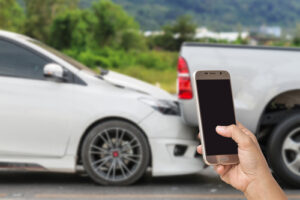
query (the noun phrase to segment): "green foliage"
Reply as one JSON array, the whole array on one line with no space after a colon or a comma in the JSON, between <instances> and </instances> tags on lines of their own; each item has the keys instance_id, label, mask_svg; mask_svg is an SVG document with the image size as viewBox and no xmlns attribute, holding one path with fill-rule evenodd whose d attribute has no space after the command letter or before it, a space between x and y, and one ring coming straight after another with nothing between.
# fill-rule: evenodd
<instances>
[{"instance_id":1,"label":"green foliage","mask_svg":"<svg viewBox=\"0 0 300 200\"><path fill-rule=\"evenodd\" d=\"M141 34L139 31L130 29L128 30L126 30L122 33L121 42L120 46L126 50L127 51L131 49L135 49L144 50L148 47L146 45L146 41L145 39Z\"/></svg>"},{"instance_id":2,"label":"green foliage","mask_svg":"<svg viewBox=\"0 0 300 200\"><path fill-rule=\"evenodd\" d=\"M237 39L235 39L237 40L232 43L235 44L240 44L247 45L249 41L248 40L247 38L245 39L242 38L240 34Z\"/></svg>"},{"instance_id":3,"label":"green foliage","mask_svg":"<svg viewBox=\"0 0 300 200\"><path fill-rule=\"evenodd\" d=\"M16 32L23 32L24 14L22 9L17 3L15 0L0 0L0 29L3 29Z\"/></svg>"},{"instance_id":4,"label":"green foliage","mask_svg":"<svg viewBox=\"0 0 300 200\"><path fill-rule=\"evenodd\" d=\"M96 49L83 51L79 53L75 50L70 49L68 50L64 50L64 53L76 59L85 64L89 67L95 67L100 66L106 68L124 68L132 66L144 66L145 68L161 70L167 69L171 69L176 67L177 57L177 53L168 52L162 51L140 51L134 50L126 51L122 49L114 49L107 47L96 50Z\"/></svg>"},{"instance_id":5,"label":"green foliage","mask_svg":"<svg viewBox=\"0 0 300 200\"><path fill-rule=\"evenodd\" d=\"M91 38L89 36L90 30L89 26L92 17L91 12L84 10L69 10L59 15L54 19L50 28L50 35L49 44L54 47L61 50L62 49L74 48L79 51L84 50L88 42Z\"/></svg>"},{"instance_id":6,"label":"green foliage","mask_svg":"<svg viewBox=\"0 0 300 200\"><path fill-rule=\"evenodd\" d=\"M125 31L130 30L134 31L134 30L138 31L139 27L132 17L131 17L123 10L121 6L115 4L108 0L104 0L102 1L98 1L94 3L92 7L92 11L95 17L95 23L93 27L93 38L99 46L116 46L120 44L122 39L122 35Z\"/></svg>"},{"instance_id":7,"label":"green foliage","mask_svg":"<svg viewBox=\"0 0 300 200\"><path fill-rule=\"evenodd\" d=\"M296 46L300 46L300 24L297 24L295 34L293 41L293 44Z\"/></svg>"},{"instance_id":8,"label":"green foliage","mask_svg":"<svg viewBox=\"0 0 300 200\"><path fill-rule=\"evenodd\" d=\"M27 35L43 41L48 41L49 36L50 32L50 26L54 18L58 15L63 12L67 9L73 9L77 7L77 0L42 0L24 0L26 13L25 34Z\"/></svg>"},{"instance_id":9,"label":"green foliage","mask_svg":"<svg viewBox=\"0 0 300 200\"><path fill-rule=\"evenodd\" d=\"M197 26L192 20L192 17L188 15L183 15L179 17L178 18L173 26L169 27L169 31L173 32L171 33L179 34L178 38L179 38L180 41L185 41L192 40L195 34L195 33Z\"/></svg>"},{"instance_id":10,"label":"green foliage","mask_svg":"<svg viewBox=\"0 0 300 200\"><path fill-rule=\"evenodd\" d=\"M172 69L176 68L178 55L177 53L168 52L164 51L147 51L145 52L141 52L135 55L134 53L133 56L136 57L136 61L135 65L141 65L146 67L147 68L154 68L158 70L171 69Z\"/></svg>"},{"instance_id":11,"label":"green foliage","mask_svg":"<svg viewBox=\"0 0 300 200\"><path fill-rule=\"evenodd\" d=\"M192 16L185 15L178 17L176 21L172 24L164 26L163 29L164 34L162 35L154 36L151 38L149 38L150 42L150 46L159 47L168 50L174 51L178 51L180 48L183 42L188 41L193 41L196 29L196 25L193 21L191 17Z\"/></svg>"},{"instance_id":12,"label":"green foliage","mask_svg":"<svg viewBox=\"0 0 300 200\"><path fill-rule=\"evenodd\" d=\"M131 67L117 69L113 69L113 70L145 81L155 85L159 86L164 89L171 93L175 94L176 92L176 83L177 73L176 68L160 70L154 69L145 68L144 66L129 66Z\"/></svg>"},{"instance_id":13,"label":"green foliage","mask_svg":"<svg viewBox=\"0 0 300 200\"><path fill-rule=\"evenodd\" d=\"M142 52L134 50L127 51L120 49L114 49L107 47L96 50L87 50L79 53L74 49L64 50L63 52L68 55L83 63L87 66L93 69L100 66L104 68L113 70L148 82L154 84L158 85L164 89L172 93L176 93L176 80L177 74L176 69L178 54L177 52L157 51L142 51Z\"/></svg>"},{"instance_id":14,"label":"green foliage","mask_svg":"<svg viewBox=\"0 0 300 200\"><path fill-rule=\"evenodd\" d=\"M61 49L75 48L79 53L88 49L92 49L96 51L101 47L105 47L106 46L121 49L128 51L132 49L146 50L147 46L144 38L140 33L138 24L134 21L132 17L128 16L122 8L108 0L94 2L92 10L69 10L56 16L53 20L50 30L50 40L48 43L58 49L63 50Z\"/></svg>"}]
</instances>

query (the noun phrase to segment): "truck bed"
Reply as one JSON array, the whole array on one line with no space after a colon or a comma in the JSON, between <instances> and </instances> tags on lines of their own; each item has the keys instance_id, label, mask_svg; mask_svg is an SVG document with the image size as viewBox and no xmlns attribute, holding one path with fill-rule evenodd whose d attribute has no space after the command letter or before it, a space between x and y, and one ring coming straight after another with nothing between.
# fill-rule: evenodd
<instances>
[{"instance_id":1,"label":"truck bed","mask_svg":"<svg viewBox=\"0 0 300 200\"><path fill-rule=\"evenodd\" d=\"M237 119L247 126L251 131L256 132L261 116L269 102L274 98L283 92L295 90L300 88L300 49L296 48L274 47L257 46L235 45L206 44L198 43L183 43L180 53L180 56L184 58L188 66L190 79L195 71L200 70L226 70L231 74L234 102ZM193 98L189 99L179 99L182 111L182 117L185 122L192 126L197 126L196 106L193 93ZM192 87L194 86L191 81Z\"/></svg>"}]
</instances>

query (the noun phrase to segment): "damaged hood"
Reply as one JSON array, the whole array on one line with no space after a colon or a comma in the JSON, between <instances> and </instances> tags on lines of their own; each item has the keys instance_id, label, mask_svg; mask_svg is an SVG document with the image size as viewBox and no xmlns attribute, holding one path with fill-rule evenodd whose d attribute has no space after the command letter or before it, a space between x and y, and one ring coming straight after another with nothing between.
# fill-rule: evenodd
<instances>
[{"instance_id":1,"label":"damaged hood","mask_svg":"<svg viewBox=\"0 0 300 200\"><path fill-rule=\"evenodd\" d=\"M175 96L174 96L162 89L153 85L137 79L112 71L109 71L106 75L102 76L103 80L104 80L114 85L125 88L135 90L135 91L147 94L159 99L171 100L176 101L176 100Z\"/></svg>"}]
</instances>

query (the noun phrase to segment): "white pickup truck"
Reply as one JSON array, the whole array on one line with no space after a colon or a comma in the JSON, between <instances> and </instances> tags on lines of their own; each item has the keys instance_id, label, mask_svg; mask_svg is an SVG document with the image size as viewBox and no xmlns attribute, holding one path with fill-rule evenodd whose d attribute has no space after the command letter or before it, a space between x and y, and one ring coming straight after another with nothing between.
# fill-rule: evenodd
<instances>
[{"instance_id":1,"label":"white pickup truck","mask_svg":"<svg viewBox=\"0 0 300 200\"><path fill-rule=\"evenodd\" d=\"M236 115L238 120L255 133L259 141L267 159L275 175L282 181L288 184L298 187L300 186L300 59L300 49L294 48L271 47L259 46L219 45L194 43L187 42L182 45L178 62L178 96L181 107L182 119L191 126L198 126L197 122L196 107L193 91L192 73L198 70L227 70L231 75L232 84Z\"/></svg>"}]
</instances>

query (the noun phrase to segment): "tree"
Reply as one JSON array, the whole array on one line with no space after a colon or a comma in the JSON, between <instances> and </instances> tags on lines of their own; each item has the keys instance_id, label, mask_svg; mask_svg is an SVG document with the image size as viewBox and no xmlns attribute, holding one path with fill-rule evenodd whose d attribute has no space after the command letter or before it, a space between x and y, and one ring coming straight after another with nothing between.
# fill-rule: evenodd
<instances>
[{"instance_id":1,"label":"tree","mask_svg":"<svg viewBox=\"0 0 300 200\"><path fill-rule=\"evenodd\" d=\"M163 28L164 34L159 36L155 39L157 45L167 50L174 50L178 51L179 50L182 43L186 41L193 41L197 25L193 22L191 17L187 15L183 15L185 16L180 16L173 24L169 25L165 25Z\"/></svg>"},{"instance_id":2,"label":"tree","mask_svg":"<svg viewBox=\"0 0 300 200\"><path fill-rule=\"evenodd\" d=\"M22 9L15 0L0 0L0 29L2 29L17 32L23 32L24 14Z\"/></svg>"},{"instance_id":3,"label":"tree","mask_svg":"<svg viewBox=\"0 0 300 200\"><path fill-rule=\"evenodd\" d=\"M101 46L107 46L115 48L122 48L126 50L135 49L146 49L145 41L138 28L138 26L134 20L129 16L125 12L121 7L109 1L100 1L95 3L92 11L88 10L71 10L60 14L55 17L50 27L50 38L49 44L60 50L72 48L73 53L77 54L88 48L97 49Z\"/></svg>"},{"instance_id":4,"label":"tree","mask_svg":"<svg viewBox=\"0 0 300 200\"><path fill-rule=\"evenodd\" d=\"M43 41L47 42L49 38L50 28L50 23L51 25L53 19L59 14L63 12L67 9L74 9L76 8L78 3L77 0L24 0L25 4L26 15L25 32L26 35L30 36Z\"/></svg>"},{"instance_id":5,"label":"tree","mask_svg":"<svg viewBox=\"0 0 300 200\"><path fill-rule=\"evenodd\" d=\"M192 21L192 17L188 15L185 15L178 17L175 23L171 28L171 30L173 33L178 42L181 45L182 42L187 41L193 40L196 30L197 25Z\"/></svg>"},{"instance_id":6,"label":"tree","mask_svg":"<svg viewBox=\"0 0 300 200\"><path fill-rule=\"evenodd\" d=\"M62 13L56 17L54 19L50 27L50 39L49 44L54 47L60 50L71 48L81 51L86 48L87 42L91 38L89 37L90 33L90 25L92 16L91 12L86 10L82 10L76 9L78 10L72 10Z\"/></svg>"},{"instance_id":7,"label":"tree","mask_svg":"<svg viewBox=\"0 0 300 200\"><path fill-rule=\"evenodd\" d=\"M122 42L122 34L126 31L130 30L134 31L138 31L139 27L132 17L131 17L124 11L122 7L113 3L109 0L101 0L103 1L98 1L93 4L92 8L95 18L95 23L93 27L93 38L99 46L119 46Z\"/></svg>"},{"instance_id":8,"label":"tree","mask_svg":"<svg viewBox=\"0 0 300 200\"><path fill-rule=\"evenodd\" d=\"M139 31L133 30L127 30L122 33L122 35L120 47L121 47L127 51L131 49L135 49L144 50L146 49L146 42L144 37Z\"/></svg>"}]
</instances>

